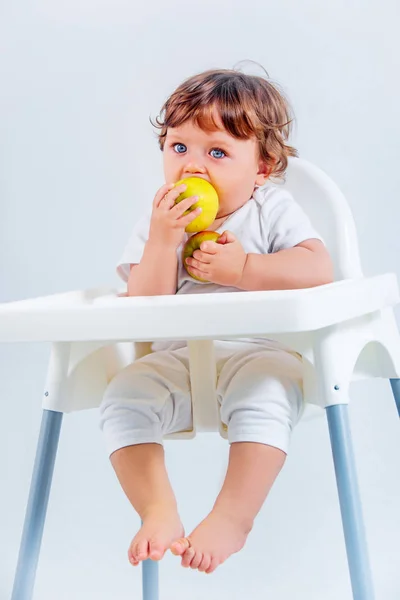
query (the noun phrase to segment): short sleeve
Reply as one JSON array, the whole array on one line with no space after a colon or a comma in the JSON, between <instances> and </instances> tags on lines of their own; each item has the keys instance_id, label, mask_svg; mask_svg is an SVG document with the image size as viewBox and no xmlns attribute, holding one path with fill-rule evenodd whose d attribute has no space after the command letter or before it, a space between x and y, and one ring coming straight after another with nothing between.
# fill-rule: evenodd
<instances>
[{"instance_id":1,"label":"short sleeve","mask_svg":"<svg viewBox=\"0 0 400 600\"><path fill-rule=\"evenodd\" d=\"M308 216L298 203L297 203L289 192L276 188L268 190L262 209L262 213L264 234L267 241L268 253L273 253L285 249L293 247L309 239L317 239L323 242L323 239L313 226Z\"/></svg>"},{"instance_id":2,"label":"short sleeve","mask_svg":"<svg viewBox=\"0 0 400 600\"><path fill-rule=\"evenodd\" d=\"M117 265L117 273L126 283L129 279L130 267L131 264L137 264L141 261L145 245L149 237L150 221L151 214L148 214L141 218L134 227L128 242Z\"/></svg>"}]
</instances>

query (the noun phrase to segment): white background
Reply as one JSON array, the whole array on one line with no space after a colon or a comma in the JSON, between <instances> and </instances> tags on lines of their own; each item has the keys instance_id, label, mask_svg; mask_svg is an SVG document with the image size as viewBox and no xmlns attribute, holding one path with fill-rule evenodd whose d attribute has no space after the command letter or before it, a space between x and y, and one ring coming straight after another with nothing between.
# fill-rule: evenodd
<instances>
[{"instance_id":1,"label":"white background","mask_svg":"<svg viewBox=\"0 0 400 600\"><path fill-rule=\"evenodd\" d=\"M52 0L7 2L0 2L0 211L0 302L116 282L114 268L136 218L150 201L162 181L161 156L148 116L155 117L164 100L182 79L207 68L230 68L239 60L252 59L261 63L290 96L297 119L293 140L302 155L332 175L349 199L357 224L365 273L400 272L398 227L400 222L399 121L398 117L400 60L399 15L395 0L330 2L285 0L277 2L148 0L141 6L127 0ZM210 576L182 569L171 555L161 563L162 600L202 599L351 600L351 596L326 421L322 419L301 424L294 433L290 457L259 517L245 549ZM140 573L128 564L125 552L139 522L118 486L105 453L95 410L65 417L37 578L34 600L126 600L140 597ZM353 386L351 415L377 600L397 600L400 593L399 555L400 533L400 429L388 382L376 381ZM47 345L0 345L0 600L10 596L41 413L40 403L49 349ZM226 463L227 445L214 434L188 442L167 443L168 464L188 531L207 513L217 492Z\"/></svg>"}]
</instances>

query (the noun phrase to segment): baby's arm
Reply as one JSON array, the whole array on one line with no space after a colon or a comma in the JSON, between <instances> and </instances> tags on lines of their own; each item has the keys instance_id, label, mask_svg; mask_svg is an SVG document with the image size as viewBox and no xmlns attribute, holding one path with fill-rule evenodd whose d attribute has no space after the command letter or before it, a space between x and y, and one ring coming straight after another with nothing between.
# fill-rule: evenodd
<instances>
[{"instance_id":1,"label":"baby's arm","mask_svg":"<svg viewBox=\"0 0 400 600\"><path fill-rule=\"evenodd\" d=\"M219 238L217 243L210 241L203 242L198 250L193 253L193 257L186 260L192 272L201 278L220 285L231 286L248 291L260 291L286 289L307 288L333 282L333 268L329 254L322 242L317 239L308 239L293 247L268 254L246 254L244 248L232 232L225 231Z\"/></svg>"},{"instance_id":2,"label":"baby's arm","mask_svg":"<svg viewBox=\"0 0 400 600\"><path fill-rule=\"evenodd\" d=\"M178 258L175 248L169 249L153 243L149 240L146 244L141 262L135 265L131 265L130 275L128 281L128 296L146 296L176 294Z\"/></svg>"},{"instance_id":3,"label":"baby's arm","mask_svg":"<svg viewBox=\"0 0 400 600\"><path fill-rule=\"evenodd\" d=\"M323 243L316 239L309 239L293 247L269 254L258 254L248 253L241 279L237 287L247 291L308 288L333 282L333 265L329 254Z\"/></svg>"}]
</instances>

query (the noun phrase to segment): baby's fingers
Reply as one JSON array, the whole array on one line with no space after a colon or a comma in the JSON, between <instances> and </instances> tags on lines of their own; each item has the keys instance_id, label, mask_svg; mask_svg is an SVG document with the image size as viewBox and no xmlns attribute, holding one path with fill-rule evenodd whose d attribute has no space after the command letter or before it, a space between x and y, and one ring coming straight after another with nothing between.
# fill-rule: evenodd
<instances>
[{"instance_id":1,"label":"baby's fingers","mask_svg":"<svg viewBox=\"0 0 400 600\"><path fill-rule=\"evenodd\" d=\"M169 183L166 183L158 190L155 196L153 203L153 207L158 207L160 203L164 198L169 191L174 187L174 184Z\"/></svg>"},{"instance_id":2,"label":"baby's fingers","mask_svg":"<svg viewBox=\"0 0 400 600\"><path fill-rule=\"evenodd\" d=\"M185 214L178 219L179 226L185 227L185 228L197 217L201 214L202 210L199 206L191 211L187 214Z\"/></svg>"},{"instance_id":3,"label":"baby's fingers","mask_svg":"<svg viewBox=\"0 0 400 600\"><path fill-rule=\"evenodd\" d=\"M174 207L176 199L186 190L186 184L182 184L178 186L172 186L160 201L159 206L164 209L169 210Z\"/></svg>"},{"instance_id":4,"label":"baby's fingers","mask_svg":"<svg viewBox=\"0 0 400 600\"><path fill-rule=\"evenodd\" d=\"M199 199L198 196L191 196L187 198L186 198L179 202L173 207L173 211L178 218L188 211Z\"/></svg>"}]
</instances>

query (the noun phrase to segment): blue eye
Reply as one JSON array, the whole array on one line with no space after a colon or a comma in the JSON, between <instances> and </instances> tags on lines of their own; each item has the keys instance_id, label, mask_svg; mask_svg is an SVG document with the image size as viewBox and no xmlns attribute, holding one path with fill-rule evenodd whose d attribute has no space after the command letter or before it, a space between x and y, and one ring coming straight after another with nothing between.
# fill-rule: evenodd
<instances>
[{"instance_id":1,"label":"blue eye","mask_svg":"<svg viewBox=\"0 0 400 600\"><path fill-rule=\"evenodd\" d=\"M176 152L180 154L185 153L187 149L185 145L180 143L176 143L178 144L174 144L173 147L175 151Z\"/></svg>"},{"instance_id":2,"label":"blue eye","mask_svg":"<svg viewBox=\"0 0 400 600\"><path fill-rule=\"evenodd\" d=\"M215 148L210 151L211 156L213 156L213 158L220 159L226 156L225 152L222 150L218 148Z\"/></svg>"}]
</instances>

